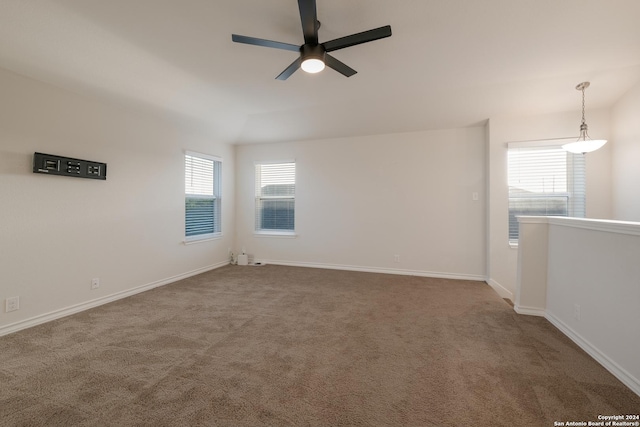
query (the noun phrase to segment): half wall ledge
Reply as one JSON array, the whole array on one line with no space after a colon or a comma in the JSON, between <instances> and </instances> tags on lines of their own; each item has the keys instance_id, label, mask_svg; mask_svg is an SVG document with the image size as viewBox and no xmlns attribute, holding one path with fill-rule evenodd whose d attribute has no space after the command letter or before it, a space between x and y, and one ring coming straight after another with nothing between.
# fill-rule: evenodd
<instances>
[{"instance_id":1,"label":"half wall ledge","mask_svg":"<svg viewBox=\"0 0 640 427\"><path fill-rule=\"evenodd\" d=\"M518 217L520 232L514 311L522 314L543 316L575 342L636 393L640 395L640 329L640 223L620 221L562 217Z\"/></svg>"}]
</instances>

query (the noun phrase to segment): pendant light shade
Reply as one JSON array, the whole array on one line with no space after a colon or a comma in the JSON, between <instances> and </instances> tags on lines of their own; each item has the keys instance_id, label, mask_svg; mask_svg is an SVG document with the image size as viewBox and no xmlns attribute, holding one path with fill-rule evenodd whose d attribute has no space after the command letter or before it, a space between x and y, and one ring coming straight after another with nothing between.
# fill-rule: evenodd
<instances>
[{"instance_id":1,"label":"pendant light shade","mask_svg":"<svg viewBox=\"0 0 640 427\"><path fill-rule=\"evenodd\" d=\"M569 143L562 146L563 150L573 153L578 154L582 153L583 154L594 151L600 148L606 144L607 140L593 140L587 137L586 139L581 139L575 142Z\"/></svg>"},{"instance_id":2,"label":"pendant light shade","mask_svg":"<svg viewBox=\"0 0 640 427\"><path fill-rule=\"evenodd\" d=\"M590 82L582 82L576 86L576 90L582 91L582 121L580 127L580 135L577 141L563 145L562 148L567 151L573 153L582 154L594 151L600 148L606 144L607 140L594 140L589 137L588 132L588 127L585 121L585 97L584 90L590 86Z\"/></svg>"}]
</instances>

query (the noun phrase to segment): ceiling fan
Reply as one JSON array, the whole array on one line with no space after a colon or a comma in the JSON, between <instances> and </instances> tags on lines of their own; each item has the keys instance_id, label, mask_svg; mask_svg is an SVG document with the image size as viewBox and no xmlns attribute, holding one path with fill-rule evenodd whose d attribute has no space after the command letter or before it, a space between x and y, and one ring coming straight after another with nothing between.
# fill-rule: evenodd
<instances>
[{"instance_id":1,"label":"ceiling fan","mask_svg":"<svg viewBox=\"0 0 640 427\"><path fill-rule=\"evenodd\" d=\"M292 44L251 37L233 34L231 39L235 42L286 50L298 52L300 56L281 73L275 78L279 80L285 80L289 77L299 68L310 73L316 73L323 70L327 66L348 77L357 74L355 70L328 54L329 52L391 36L392 34L390 25L350 35L322 43L318 43L318 31L320 27L320 23L317 19L316 0L298 0L300 14L304 38L304 43L300 46Z\"/></svg>"}]
</instances>

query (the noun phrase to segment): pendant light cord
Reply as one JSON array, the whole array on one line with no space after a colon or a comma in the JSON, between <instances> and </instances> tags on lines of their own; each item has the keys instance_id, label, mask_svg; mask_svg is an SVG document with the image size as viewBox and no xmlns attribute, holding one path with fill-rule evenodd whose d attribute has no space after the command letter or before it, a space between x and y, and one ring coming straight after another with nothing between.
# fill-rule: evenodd
<instances>
[{"instance_id":1,"label":"pendant light cord","mask_svg":"<svg viewBox=\"0 0 640 427\"><path fill-rule=\"evenodd\" d=\"M582 125L586 124L585 123L585 89L583 86L582 91Z\"/></svg>"}]
</instances>

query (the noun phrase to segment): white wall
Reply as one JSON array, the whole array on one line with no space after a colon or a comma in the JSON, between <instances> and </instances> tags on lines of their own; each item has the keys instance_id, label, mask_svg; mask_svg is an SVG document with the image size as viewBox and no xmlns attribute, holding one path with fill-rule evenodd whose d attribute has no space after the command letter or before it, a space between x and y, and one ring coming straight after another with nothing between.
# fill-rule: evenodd
<instances>
[{"instance_id":1,"label":"white wall","mask_svg":"<svg viewBox=\"0 0 640 427\"><path fill-rule=\"evenodd\" d=\"M614 140L612 156L613 160L613 217L618 220L633 221L640 221L640 162L640 82L617 102L612 111L612 129Z\"/></svg>"},{"instance_id":2,"label":"white wall","mask_svg":"<svg viewBox=\"0 0 640 427\"><path fill-rule=\"evenodd\" d=\"M640 395L640 312L638 305L640 301L640 288L638 279L640 275L640 224L591 221L559 218L550 220L547 289L547 318L610 370L629 387ZM580 312L576 314L576 304Z\"/></svg>"},{"instance_id":3,"label":"white wall","mask_svg":"<svg viewBox=\"0 0 640 427\"><path fill-rule=\"evenodd\" d=\"M548 262L548 217L518 216L519 228L517 274L514 305L514 309L517 313L540 316L545 316Z\"/></svg>"},{"instance_id":4,"label":"white wall","mask_svg":"<svg viewBox=\"0 0 640 427\"><path fill-rule=\"evenodd\" d=\"M10 313L0 310L0 332L9 325L155 283L159 283L226 262L228 249L245 247L255 258L294 264L481 279L486 277L501 294L512 299L516 284L517 249L508 247L506 142L578 135L579 112L520 118L493 117L485 127L261 145L231 146L184 124L129 107L82 96L0 70L0 301L12 296L21 296L21 309ZM616 140L587 157L587 217L638 220L640 213L637 170L640 84L615 105L611 124L608 110L586 111L592 136L609 138L612 131ZM187 149L224 157L223 239L191 245L182 244L184 223L182 150ZM260 238L253 235L253 161L296 159L298 167L297 239ZM106 182L32 174L31 160L34 151L107 162L109 174ZM101 277L101 289L89 291L91 277ZM477 192L480 200L472 201L472 193Z\"/></svg>"},{"instance_id":5,"label":"white wall","mask_svg":"<svg viewBox=\"0 0 640 427\"><path fill-rule=\"evenodd\" d=\"M640 223L604 220L552 217L522 217L520 221L520 246L519 271L515 310L519 313L544 316L640 396L640 328L640 309L640 288L637 283L640 272Z\"/></svg>"},{"instance_id":6,"label":"white wall","mask_svg":"<svg viewBox=\"0 0 640 427\"><path fill-rule=\"evenodd\" d=\"M485 276L485 243L484 168L485 132L483 127L275 144L238 146L236 152L237 248L246 247L248 253L257 259L282 263L454 277L464 277L482 280ZM296 230L298 235L296 239L254 237L254 161L295 159L297 170L296 199ZM479 200L471 199L474 192L478 192ZM400 263L394 261L394 254L400 255Z\"/></svg>"},{"instance_id":7,"label":"white wall","mask_svg":"<svg viewBox=\"0 0 640 427\"><path fill-rule=\"evenodd\" d=\"M508 243L508 196L507 173L507 142L547 139L578 136L581 112L573 112L527 117L496 117L489 120L488 163L488 282L504 296L512 299L516 284L517 266L517 248L510 247ZM586 160L587 175L586 180L587 189L586 198L587 207L586 211L587 217L607 219L612 218L611 185L611 148L614 143L609 143L599 150L588 154ZM590 133L594 137L610 139L610 118L608 110L589 110L586 115Z\"/></svg>"},{"instance_id":8,"label":"white wall","mask_svg":"<svg viewBox=\"0 0 640 427\"><path fill-rule=\"evenodd\" d=\"M56 313L146 285L162 283L177 277L225 263L228 259L227 248L233 245L234 217L234 152L232 146L213 141L205 135L190 131L182 124L121 105L112 105L37 82L0 69L0 302L9 297L20 296L20 310L8 313L0 309L0 334L39 320L47 313ZM184 246L184 149L223 156L223 239ZM35 151L108 163L107 181L71 178L32 173L32 158ZM101 286L96 291L89 288L93 277L100 278Z\"/></svg>"}]
</instances>

